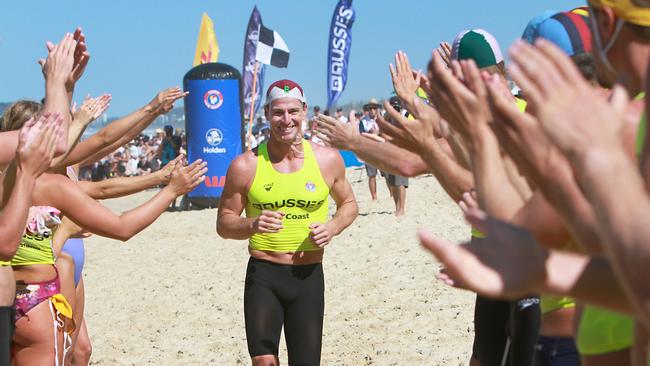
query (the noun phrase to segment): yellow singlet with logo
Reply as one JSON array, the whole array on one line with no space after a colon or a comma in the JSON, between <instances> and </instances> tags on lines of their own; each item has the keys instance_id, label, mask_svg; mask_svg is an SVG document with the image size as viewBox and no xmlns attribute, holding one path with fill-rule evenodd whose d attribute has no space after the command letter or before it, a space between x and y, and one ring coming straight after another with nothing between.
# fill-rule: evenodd
<instances>
[{"instance_id":1,"label":"yellow singlet with logo","mask_svg":"<svg viewBox=\"0 0 650 366\"><path fill-rule=\"evenodd\" d=\"M328 198L330 189L323 178L320 169L309 142L303 139L304 160L302 166L298 171L291 173L282 173L275 170L269 158L267 144L263 144L258 147L258 156L255 177L247 195L246 213L247 217L258 217L263 210L280 211L284 213L283 222L283 228L277 233L268 233L254 234L249 241L249 247L255 250L283 252L313 251L322 249L313 244L309 236L310 231L309 227L313 222L325 223L328 218Z\"/></svg>"}]
</instances>

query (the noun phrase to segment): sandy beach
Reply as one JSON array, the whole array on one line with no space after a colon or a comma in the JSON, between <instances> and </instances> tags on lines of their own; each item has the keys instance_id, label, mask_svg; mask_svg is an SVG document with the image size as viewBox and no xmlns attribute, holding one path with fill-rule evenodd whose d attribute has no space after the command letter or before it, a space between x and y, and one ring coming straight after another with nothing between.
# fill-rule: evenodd
<instances>
[{"instance_id":1,"label":"sandy beach","mask_svg":"<svg viewBox=\"0 0 650 366\"><path fill-rule=\"evenodd\" d=\"M413 178L407 191L406 216L398 219L393 215L394 207L383 180L378 180L379 202L370 201L365 172L350 168L347 173L359 203L360 214L356 221L326 249L325 261L326 301L322 359L322 365L467 365L474 332L472 321L474 295L450 288L435 280L434 276L440 265L419 247L415 234L422 226L453 242L469 238L469 227L463 220L459 209L446 195L432 176ZM246 365L250 363L246 346L243 311L243 283L248 255L245 241L223 240L215 232L216 209L165 213L151 226L126 243L94 236L87 240L84 279L86 286L86 317L93 346L92 365ZM115 212L125 211L144 201L157 191L148 191L129 197L104 202ZM287 365L283 339L280 354L281 364Z\"/></svg>"}]
</instances>

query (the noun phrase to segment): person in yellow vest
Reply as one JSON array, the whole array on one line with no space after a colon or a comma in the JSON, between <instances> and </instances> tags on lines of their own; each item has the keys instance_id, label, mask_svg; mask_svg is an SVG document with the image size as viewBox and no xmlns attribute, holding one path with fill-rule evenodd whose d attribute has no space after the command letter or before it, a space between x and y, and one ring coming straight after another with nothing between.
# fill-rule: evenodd
<instances>
[{"instance_id":1,"label":"person in yellow vest","mask_svg":"<svg viewBox=\"0 0 650 366\"><path fill-rule=\"evenodd\" d=\"M324 281L322 263L325 246L353 222L359 212L350 183L346 179L343 160L337 150L318 145L303 139L301 123L306 117L307 105L302 88L291 80L280 80L270 85L266 95L265 111L271 130L269 141L237 157L230 165L218 210L217 231L222 238L248 240L250 257L247 268L244 293L244 310L248 348L253 365L278 365L278 346L283 326L287 347L289 364L302 365L320 365L324 304ZM328 196L332 196L337 208L331 219L328 214ZM245 209L246 217L239 216Z\"/></svg>"}]
</instances>

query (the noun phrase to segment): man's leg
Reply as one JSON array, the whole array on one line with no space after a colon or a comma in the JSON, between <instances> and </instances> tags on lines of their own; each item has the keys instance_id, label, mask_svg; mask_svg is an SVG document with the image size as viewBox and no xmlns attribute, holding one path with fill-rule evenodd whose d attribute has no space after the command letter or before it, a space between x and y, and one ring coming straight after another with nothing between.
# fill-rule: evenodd
<instances>
[{"instance_id":1,"label":"man's leg","mask_svg":"<svg viewBox=\"0 0 650 366\"><path fill-rule=\"evenodd\" d=\"M507 327L510 310L510 305L508 301L496 300L489 299L477 296L475 307L474 320L475 329L474 348L474 354L479 361L481 365L500 365L507 351Z\"/></svg>"},{"instance_id":2,"label":"man's leg","mask_svg":"<svg viewBox=\"0 0 650 366\"><path fill-rule=\"evenodd\" d=\"M535 348L538 342L541 319L541 312L539 304L539 297L531 296L511 302L510 327L510 336L511 340L510 349L510 365L532 365L535 358Z\"/></svg>"},{"instance_id":3,"label":"man's leg","mask_svg":"<svg viewBox=\"0 0 650 366\"><path fill-rule=\"evenodd\" d=\"M284 316L284 310L282 305L272 289L267 287L267 283L273 284L277 278L273 271L273 265L267 262L250 258L246 275L244 295L244 310L246 333L248 349L253 365L262 365L266 366L279 365L278 358L278 348Z\"/></svg>"},{"instance_id":4,"label":"man's leg","mask_svg":"<svg viewBox=\"0 0 650 366\"><path fill-rule=\"evenodd\" d=\"M406 189L408 186L408 178L400 176L392 175L388 175L387 181L392 190L395 203L396 207L396 216L401 216L405 214L405 207Z\"/></svg>"},{"instance_id":5,"label":"man's leg","mask_svg":"<svg viewBox=\"0 0 650 366\"><path fill-rule=\"evenodd\" d=\"M397 186L396 188L395 186L396 205L397 209L396 216L401 216L405 214L405 205L406 191L406 187L402 186Z\"/></svg>"},{"instance_id":6,"label":"man's leg","mask_svg":"<svg viewBox=\"0 0 650 366\"><path fill-rule=\"evenodd\" d=\"M323 325L324 303L324 278L321 263L309 266L304 266L299 270L306 273L297 274L300 279L300 288L295 298L290 304L286 311L285 318L285 336L287 345L289 365L314 366L320 365Z\"/></svg>"},{"instance_id":7,"label":"man's leg","mask_svg":"<svg viewBox=\"0 0 650 366\"><path fill-rule=\"evenodd\" d=\"M377 200L376 185L376 181L377 169L369 164L365 164L365 168L368 176L369 189L371 194L371 198L373 201Z\"/></svg>"}]
</instances>

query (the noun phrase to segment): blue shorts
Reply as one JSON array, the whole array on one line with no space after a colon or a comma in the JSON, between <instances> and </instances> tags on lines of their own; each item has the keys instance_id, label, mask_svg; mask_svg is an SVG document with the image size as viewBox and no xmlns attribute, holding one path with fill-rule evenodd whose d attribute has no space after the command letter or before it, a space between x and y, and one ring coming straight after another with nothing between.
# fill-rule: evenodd
<instances>
[{"instance_id":1,"label":"blue shorts","mask_svg":"<svg viewBox=\"0 0 650 366\"><path fill-rule=\"evenodd\" d=\"M85 252L83 239L77 238L69 238L65 243L62 250L71 256L72 256L74 262L75 268L74 277L75 287L77 286L81 278L82 273L85 259Z\"/></svg>"}]
</instances>

